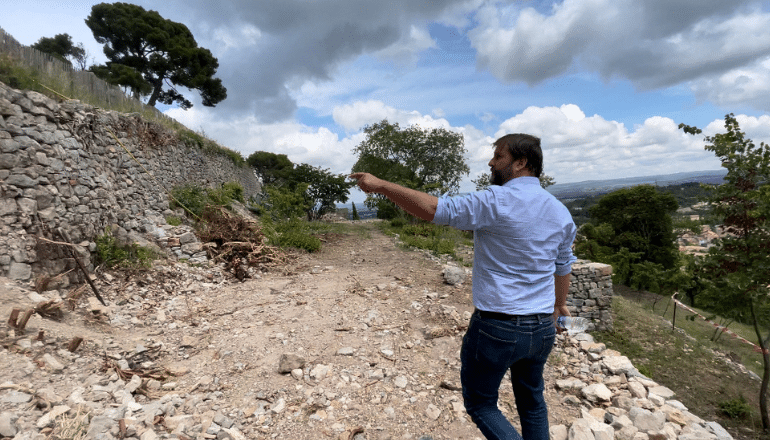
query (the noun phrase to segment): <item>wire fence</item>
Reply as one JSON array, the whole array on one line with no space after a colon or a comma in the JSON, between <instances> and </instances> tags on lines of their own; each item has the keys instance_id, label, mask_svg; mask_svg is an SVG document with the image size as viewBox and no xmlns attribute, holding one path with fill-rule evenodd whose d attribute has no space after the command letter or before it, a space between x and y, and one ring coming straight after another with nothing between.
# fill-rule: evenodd
<instances>
[{"instance_id":1,"label":"wire fence","mask_svg":"<svg viewBox=\"0 0 770 440\"><path fill-rule=\"evenodd\" d=\"M149 113L155 118L163 120L175 121L155 108L144 104L139 100L125 94L120 87L110 84L99 78L90 71L76 69L69 63L33 48L20 43L0 27L0 53L8 56L13 60L37 72L40 77L40 81L62 97L76 99L98 107L129 113L135 112L144 113Z\"/></svg>"}]
</instances>

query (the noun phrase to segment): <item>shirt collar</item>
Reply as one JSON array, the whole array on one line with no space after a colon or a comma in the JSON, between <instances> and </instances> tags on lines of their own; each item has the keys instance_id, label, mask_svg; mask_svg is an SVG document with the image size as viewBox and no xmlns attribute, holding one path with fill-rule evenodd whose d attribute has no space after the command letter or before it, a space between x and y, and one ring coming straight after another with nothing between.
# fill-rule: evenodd
<instances>
[{"instance_id":1,"label":"shirt collar","mask_svg":"<svg viewBox=\"0 0 770 440\"><path fill-rule=\"evenodd\" d=\"M524 176L516 178L510 180L503 185L504 187L512 186L540 184L538 177L528 176Z\"/></svg>"}]
</instances>

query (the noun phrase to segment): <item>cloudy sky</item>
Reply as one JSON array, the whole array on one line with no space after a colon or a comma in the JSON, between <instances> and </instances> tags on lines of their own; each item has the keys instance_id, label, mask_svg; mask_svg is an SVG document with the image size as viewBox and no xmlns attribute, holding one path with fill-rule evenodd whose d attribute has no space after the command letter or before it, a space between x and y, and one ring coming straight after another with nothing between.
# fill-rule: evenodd
<instances>
[{"instance_id":1,"label":"cloudy sky","mask_svg":"<svg viewBox=\"0 0 770 440\"><path fill-rule=\"evenodd\" d=\"M200 46L210 49L221 65L217 74L228 90L228 98L213 108L202 106L196 93L186 94L195 105L192 109L163 108L168 115L245 156L259 150L287 154L291 161L323 167L335 173L348 173L356 158L351 150L363 140L362 127L386 119L404 126L440 127L463 133L471 174L463 181L462 192L474 189L470 179L487 170L494 140L505 133L526 132L543 138L546 172L558 183L719 169L717 158L703 149L702 137L685 136L676 126L681 122L703 128L706 135L720 132L725 114L735 113L743 129L755 142L770 140L770 1L740 0L506 0L218 0L130 1L189 27ZM85 46L96 63L106 60L84 21L95 1L30 0L3 6L0 26L24 45L65 32ZM354 192L352 201L364 200L362 193Z\"/></svg>"}]
</instances>

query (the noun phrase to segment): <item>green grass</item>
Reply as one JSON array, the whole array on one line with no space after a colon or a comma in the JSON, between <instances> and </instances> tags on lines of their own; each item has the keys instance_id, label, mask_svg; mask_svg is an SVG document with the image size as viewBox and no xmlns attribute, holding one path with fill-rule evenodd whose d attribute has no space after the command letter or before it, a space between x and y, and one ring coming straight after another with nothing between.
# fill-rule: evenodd
<instances>
[{"instance_id":1,"label":"green grass","mask_svg":"<svg viewBox=\"0 0 770 440\"><path fill-rule=\"evenodd\" d=\"M761 424L758 399L760 383L730 366L717 352L728 354L756 373L761 374L761 356L748 345L725 334L714 343L710 340L714 332L714 326L699 318L691 320L692 313L678 309L674 329L673 322L673 305L668 299L647 293L637 292L621 286L616 286L612 307L614 322L614 332L598 332L593 335L600 342L628 357L639 371L675 392L676 398L688 407L690 411L706 420L713 420L728 428L736 439L768 439L761 436ZM745 326L734 325L729 328L747 339L753 339Z\"/></svg>"},{"instance_id":2,"label":"green grass","mask_svg":"<svg viewBox=\"0 0 770 440\"><path fill-rule=\"evenodd\" d=\"M396 219L377 223L384 233L391 235L398 235L404 247L408 247L428 250L437 255L448 255L463 263L461 256L457 255L457 249L461 246L472 246L472 233L462 231L446 226L437 225L423 222L411 223L402 219L398 218Z\"/></svg>"},{"instance_id":3,"label":"green grass","mask_svg":"<svg viewBox=\"0 0 770 440\"><path fill-rule=\"evenodd\" d=\"M153 261L158 258L156 252L151 249L140 246L135 243L131 244L120 244L108 228L104 233L96 238L96 263L110 269L118 268L129 269L147 269L151 267Z\"/></svg>"}]
</instances>

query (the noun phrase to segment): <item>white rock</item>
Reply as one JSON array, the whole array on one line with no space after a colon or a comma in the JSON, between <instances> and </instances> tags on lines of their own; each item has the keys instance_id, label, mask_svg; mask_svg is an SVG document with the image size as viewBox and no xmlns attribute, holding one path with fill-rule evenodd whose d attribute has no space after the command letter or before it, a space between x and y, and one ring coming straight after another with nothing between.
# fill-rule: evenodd
<instances>
[{"instance_id":1,"label":"white rock","mask_svg":"<svg viewBox=\"0 0 770 440\"><path fill-rule=\"evenodd\" d=\"M656 386L649 389L649 392L656 395L661 397L664 399L671 399L675 394L673 391L668 388L664 386Z\"/></svg>"},{"instance_id":2,"label":"white rock","mask_svg":"<svg viewBox=\"0 0 770 440\"><path fill-rule=\"evenodd\" d=\"M572 378L570 379L561 379L556 381L556 388L563 390L579 390L587 386L584 382L576 378Z\"/></svg>"},{"instance_id":3,"label":"white rock","mask_svg":"<svg viewBox=\"0 0 770 440\"><path fill-rule=\"evenodd\" d=\"M644 385L637 381L629 381L628 385L628 389L631 393L633 397L638 398L647 398L647 390Z\"/></svg>"},{"instance_id":4,"label":"white rock","mask_svg":"<svg viewBox=\"0 0 770 440\"><path fill-rule=\"evenodd\" d=\"M270 407L270 411L275 414L279 414L284 411L286 407L286 403L284 398L280 398Z\"/></svg>"},{"instance_id":5,"label":"white rock","mask_svg":"<svg viewBox=\"0 0 770 440\"><path fill-rule=\"evenodd\" d=\"M585 398L593 402L611 401L612 397L612 392L603 383L597 383L599 384L594 384L584 387L581 392Z\"/></svg>"},{"instance_id":6,"label":"white rock","mask_svg":"<svg viewBox=\"0 0 770 440\"><path fill-rule=\"evenodd\" d=\"M130 382L126 385L125 390L128 392L133 394L142 384L142 380L140 376L136 375L132 375Z\"/></svg>"},{"instance_id":7,"label":"white rock","mask_svg":"<svg viewBox=\"0 0 770 440\"><path fill-rule=\"evenodd\" d=\"M317 380L322 380L327 376L331 369L328 365L318 364L310 371L309 376Z\"/></svg>"},{"instance_id":8,"label":"white rock","mask_svg":"<svg viewBox=\"0 0 770 440\"><path fill-rule=\"evenodd\" d=\"M61 405L55 406L52 410L44 415L37 421L36 426L40 429L44 428L50 424L59 416L66 413L70 410L70 407L65 405Z\"/></svg>"},{"instance_id":9,"label":"white rock","mask_svg":"<svg viewBox=\"0 0 770 440\"><path fill-rule=\"evenodd\" d=\"M568 428L564 425L555 425L549 427L550 436L550 440L568 440Z\"/></svg>"},{"instance_id":10,"label":"white rock","mask_svg":"<svg viewBox=\"0 0 770 440\"><path fill-rule=\"evenodd\" d=\"M665 399L662 397L650 392L647 397L648 400L654 404L654 405L659 407L665 404Z\"/></svg>"},{"instance_id":11,"label":"white rock","mask_svg":"<svg viewBox=\"0 0 770 440\"><path fill-rule=\"evenodd\" d=\"M721 425L716 422L707 422L706 427L712 431L716 436L718 440L733 440L733 438Z\"/></svg>"},{"instance_id":12,"label":"white rock","mask_svg":"<svg viewBox=\"0 0 770 440\"><path fill-rule=\"evenodd\" d=\"M153 429L149 429L140 435L140 440L156 440L159 438L158 436Z\"/></svg>"},{"instance_id":13,"label":"white rock","mask_svg":"<svg viewBox=\"0 0 770 440\"><path fill-rule=\"evenodd\" d=\"M441 409L432 404L429 404L426 410L426 415L427 415L429 419L434 421L438 419L440 417L441 413Z\"/></svg>"},{"instance_id":14,"label":"white rock","mask_svg":"<svg viewBox=\"0 0 770 440\"><path fill-rule=\"evenodd\" d=\"M666 414L661 411L652 412L642 408L634 407L629 410L629 418L633 421L635 426L641 431L646 432L658 431L663 429L666 419Z\"/></svg>"},{"instance_id":15,"label":"white rock","mask_svg":"<svg viewBox=\"0 0 770 440\"><path fill-rule=\"evenodd\" d=\"M42 358L43 362L54 372L59 372L64 369L64 365L60 361L50 354L45 353Z\"/></svg>"},{"instance_id":16,"label":"white rock","mask_svg":"<svg viewBox=\"0 0 770 440\"><path fill-rule=\"evenodd\" d=\"M403 376L399 376L394 379L394 385L400 388L404 388L407 386L408 382L407 378Z\"/></svg>"},{"instance_id":17,"label":"white rock","mask_svg":"<svg viewBox=\"0 0 770 440\"><path fill-rule=\"evenodd\" d=\"M593 422L586 419L576 419L572 424L568 432L568 436L569 440L594 440L594 435L591 426Z\"/></svg>"},{"instance_id":18,"label":"white rock","mask_svg":"<svg viewBox=\"0 0 770 440\"><path fill-rule=\"evenodd\" d=\"M47 299L43 296L36 292L31 292L28 294L28 298L34 303L38 303L47 301Z\"/></svg>"},{"instance_id":19,"label":"white rock","mask_svg":"<svg viewBox=\"0 0 770 440\"><path fill-rule=\"evenodd\" d=\"M337 355L346 356L353 356L355 353L355 349L352 347L342 347L344 348L340 348L337 352Z\"/></svg>"},{"instance_id":20,"label":"white rock","mask_svg":"<svg viewBox=\"0 0 770 440\"><path fill-rule=\"evenodd\" d=\"M16 421L19 417L15 414L10 412L2 412L0 415L0 437L6 437L10 438L15 436L17 432Z\"/></svg>"},{"instance_id":21,"label":"white rock","mask_svg":"<svg viewBox=\"0 0 770 440\"><path fill-rule=\"evenodd\" d=\"M602 361L603 366L612 373L616 375L622 373L628 374L630 372L636 371L633 365L629 359L625 356L611 356L609 357L605 357Z\"/></svg>"}]
</instances>

